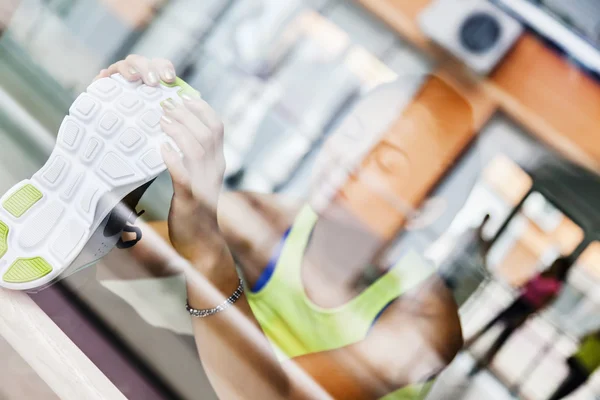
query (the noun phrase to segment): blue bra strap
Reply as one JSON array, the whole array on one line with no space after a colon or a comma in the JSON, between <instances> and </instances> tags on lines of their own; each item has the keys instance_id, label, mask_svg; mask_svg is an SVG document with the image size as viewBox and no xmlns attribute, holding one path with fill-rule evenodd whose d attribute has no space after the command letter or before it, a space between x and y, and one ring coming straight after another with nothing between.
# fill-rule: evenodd
<instances>
[{"instance_id":1,"label":"blue bra strap","mask_svg":"<svg viewBox=\"0 0 600 400\"><path fill-rule=\"evenodd\" d=\"M281 252L284 244L290 232L291 228L289 228L284 234L281 240L273 254L270 259L265 269L261 273L255 284L251 289L252 293L257 293L264 288L269 281L275 270Z\"/></svg>"}]
</instances>

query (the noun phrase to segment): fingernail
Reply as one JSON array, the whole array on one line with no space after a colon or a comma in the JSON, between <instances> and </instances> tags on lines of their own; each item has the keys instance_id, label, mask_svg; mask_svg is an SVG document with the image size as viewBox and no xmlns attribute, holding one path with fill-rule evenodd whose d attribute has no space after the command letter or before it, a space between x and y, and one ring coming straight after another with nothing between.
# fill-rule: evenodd
<instances>
[{"instance_id":1,"label":"fingernail","mask_svg":"<svg viewBox=\"0 0 600 400\"><path fill-rule=\"evenodd\" d=\"M171 81L175 79L175 74L173 70L169 69L168 69L164 72L165 78L169 81Z\"/></svg>"},{"instance_id":2,"label":"fingernail","mask_svg":"<svg viewBox=\"0 0 600 400\"><path fill-rule=\"evenodd\" d=\"M198 93L194 93L194 95L192 95L188 93L184 93L180 95L183 100L190 101L196 100L200 98L200 96Z\"/></svg>"},{"instance_id":3,"label":"fingernail","mask_svg":"<svg viewBox=\"0 0 600 400\"><path fill-rule=\"evenodd\" d=\"M138 72L136 68L132 67L131 66L128 70L129 73L133 75L137 74Z\"/></svg>"},{"instance_id":4,"label":"fingernail","mask_svg":"<svg viewBox=\"0 0 600 400\"><path fill-rule=\"evenodd\" d=\"M153 85L158 83L158 80L155 73L153 72L149 72L147 78L149 84Z\"/></svg>"},{"instance_id":5,"label":"fingernail","mask_svg":"<svg viewBox=\"0 0 600 400\"><path fill-rule=\"evenodd\" d=\"M169 118L163 115L161 118L161 120L168 124L171 124L173 121Z\"/></svg>"},{"instance_id":6,"label":"fingernail","mask_svg":"<svg viewBox=\"0 0 600 400\"><path fill-rule=\"evenodd\" d=\"M168 110L172 110L176 108L176 104L170 99L168 99L164 101L160 104L164 107L162 108L164 108Z\"/></svg>"}]
</instances>

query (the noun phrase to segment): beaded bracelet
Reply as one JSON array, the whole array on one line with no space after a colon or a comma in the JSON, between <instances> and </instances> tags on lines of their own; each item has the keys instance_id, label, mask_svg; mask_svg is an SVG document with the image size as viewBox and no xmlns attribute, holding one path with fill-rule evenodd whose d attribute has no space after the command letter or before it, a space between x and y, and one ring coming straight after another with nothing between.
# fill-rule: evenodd
<instances>
[{"instance_id":1,"label":"beaded bracelet","mask_svg":"<svg viewBox=\"0 0 600 400\"><path fill-rule=\"evenodd\" d=\"M194 317L203 318L208 317L221 312L231 307L241 296L244 290L243 283L240 278L238 287L233 294L222 303L214 308L208 309L195 309L190 306L188 301L186 304L186 309L190 315Z\"/></svg>"}]
</instances>

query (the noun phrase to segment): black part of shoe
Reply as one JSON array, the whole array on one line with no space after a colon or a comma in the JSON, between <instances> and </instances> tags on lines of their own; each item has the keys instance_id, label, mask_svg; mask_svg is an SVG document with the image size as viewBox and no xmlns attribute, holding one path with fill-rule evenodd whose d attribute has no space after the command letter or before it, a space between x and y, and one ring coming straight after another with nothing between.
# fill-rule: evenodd
<instances>
[{"instance_id":1,"label":"black part of shoe","mask_svg":"<svg viewBox=\"0 0 600 400\"><path fill-rule=\"evenodd\" d=\"M139 214L135 211L138 204L144 194L154 181L153 179L133 191L122 200L111 212L107 218L108 218L103 234L106 237L112 237L121 233L127 225L129 223L134 223L135 221L143 212Z\"/></svg>"},{"instance_id":2,"label":"black part of shoe","mask_svg":"<svg viewBox=\"0 0 600 400\"><path fill-rule=\"evenodd\" d=\"M123 239L119 237L119 240L115 246L119 249L127 249L131 248L137 244L142 238L142 232L140 228L136 226L131 226L129 225L124 227L123 232L135 233L136 234L136 238L128 241L123 241Z\"/></svg>"},{"instance_id":3,"label":"black part of shoe","mask_svg":"<svg viewBox=\"0 0 600 400\"><path fill-rule=\"evenodd\" d=\"M481 363L477 362L470 371L467 376L469 377L467 378L472 378L479 373L483 369L483 365Z\"/></svg>"},{"instance_id":4,"label":"black part of shoe","mask_svg":"<svg viewBox=\"0 0 600 400\"><path fill-rule=\"evenodd\" d=\"M225 179L225 184L230 187L232 188L236 188L241 182L242 181L245 174L245 170L244 169L240 169L239 171L229 177Z\"/></svg>"}]
</instances>

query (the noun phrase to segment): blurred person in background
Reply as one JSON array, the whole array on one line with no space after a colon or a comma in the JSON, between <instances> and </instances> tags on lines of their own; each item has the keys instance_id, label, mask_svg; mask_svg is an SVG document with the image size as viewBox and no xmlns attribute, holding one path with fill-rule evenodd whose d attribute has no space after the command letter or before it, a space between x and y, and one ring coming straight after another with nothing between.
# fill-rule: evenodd
<instances>
[{"instance_id":1,"label":"blurred person in background","mask_svg":"<svg viewBox=\"0 0 600 400\"><path fill-rule=\"evenodd\" d=\"M571 356L567 360L567 364L569 368L569 372L567 376L549 400L557 400L565 398L575 391L587 382L589 378L600 366L600 330L586 335L581 339L579 349Z\"/></svg>"},{"instance_id":2,"label":"blurred person in background","mask_svg":"<svg viewBox=\"0 0 600 400\"><path fill-rule=\"evenodd\" d=\"M472 131L471 105L454 89L437 77L425 76L420 90L411 92L415 77L380 86L360 101L338 127L324 147L315 167L312 193L307 204L297 204L276 196L246 193L221 193L224 167L223 150L223 124L208 104L199 98L185 100L184 105L166 104L161 126L183 151L183 158L167 145L162 153L173 181L174 192L168 221L153 225L194 268L187 271L189 306L195 309L213 309L234 292L239 284L236 260L247 290L231 308L206 318L193 318L194 332L200 356L217 394L222 398L247 398L424 399L434 378L455 356L463 344L457 308L450 291L429 263L414 250L408 250L391 266L382 257L414 216L402 192L415 183L410 170L411 163L426 158L421 154L407 154L406 143L414 143L416 137L433 145L419 149L436 157L436 139L449 132ZM100 72L99 78L120 72L128 80L143 79L146 84L157 85L156 77L168 78L174 75L172 64L165 60L149 60L135 55ZM171 274L173 262L153 243L143 240L133 251L137 258L152 266L160 265ZM292 373L297 366L318 385L316 390ZM259 328L259 336L247 329L244 320Z\"/></svg>"},{"instance_id":3,"label":"blurred person in background","mask_svg":"<svg viewBox=\"0 0 600 400\"><path fill-rule=\"evenodd\" d=\"M551 266L528 281L521 289L520 294L514 302L501 312L466 342L465 348L471 347L477 340L499 322L504 325L503 331L469 373L469 377L474 375L491 364L497 354L515 331L519 328L533 315L543 310L559 296L572 264L568 257L562 257L555 260Z\"/></svg>"},{"instance_id":4,"label":"blurred person in background","mask_svg":"<svg viewBox=\"0 0 600 400\"><path fill-rule=\"evenodd\" d=\"M484 230L492 216L488 213L483 216L482 222L475 226L469 226L461 232L453 243L453 252L444 260L438 272L443 276L447 286L460 298L466 300L470 296L471 292L469 291L466 296L461 296L461 293L457 293L460 289L461 283L466 279L470 279L469 274L475 274L473 270L463 267L462 262L464 262L462 258L466 255L474 259L474 264L482 271L487 270L487 256L491 248L492 242L484 237ZM452 254L458 255L458 259L453 259Z\"/></svg>"}]
</instances>

